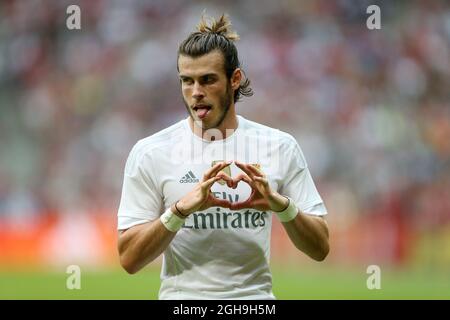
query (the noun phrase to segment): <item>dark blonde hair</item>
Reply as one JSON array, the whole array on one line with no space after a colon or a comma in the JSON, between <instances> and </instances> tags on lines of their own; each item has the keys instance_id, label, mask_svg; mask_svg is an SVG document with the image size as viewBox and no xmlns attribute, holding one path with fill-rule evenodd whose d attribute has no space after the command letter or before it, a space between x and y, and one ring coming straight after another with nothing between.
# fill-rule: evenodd
<instances>
[{"instance_id":1,"label":"dark blonde hair","mask_svg":"<svg viewBox=\"0 0 450 320\"><path fill-rule=\"evenodd\" d=\"M203 15L200 22L197 26L197 31L190 34L179 46L177 58L181 55L196 57L202 56L215 50L219 50L222 54L224 58L224 67L227 78L230 79L235 69L241 67L236 46L233 42L239 40L238 34L231 30L231 23L228 16L224 14L217 20L213 18L211 24L208 24ZM234 102L237 102L243 96L253 96L253 91L250 86L250 81L244 74L239 87L234 93Z\"/></svg>"}]
</instances>

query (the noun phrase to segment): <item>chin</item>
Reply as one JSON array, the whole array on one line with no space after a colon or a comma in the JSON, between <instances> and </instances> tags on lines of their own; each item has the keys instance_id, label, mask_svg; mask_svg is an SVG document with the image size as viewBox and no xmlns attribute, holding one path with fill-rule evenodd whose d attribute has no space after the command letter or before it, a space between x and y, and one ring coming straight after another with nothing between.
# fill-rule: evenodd
<instances>
[{"instance_id":1,"label":"chin","mask_svg":"<svg viewBox=\"0 0 450 320\"><path fill-rule=\"evenodd\" d=\"M194 117L192 117L193 120L195 124L205 130L209 129L213 128L212 127L209 121L202 120L198 118Z\"/></svg>"}]
</instances>

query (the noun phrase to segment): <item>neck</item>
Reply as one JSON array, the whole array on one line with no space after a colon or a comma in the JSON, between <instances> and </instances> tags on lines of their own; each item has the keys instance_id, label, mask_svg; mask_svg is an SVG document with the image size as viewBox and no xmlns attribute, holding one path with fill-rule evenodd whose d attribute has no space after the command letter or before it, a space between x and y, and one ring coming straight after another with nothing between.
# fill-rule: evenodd
<instances>
[{"instance_id":1,"label":"neck","mask_svg":"<svg viewBox=\"0 0 450 320\"><path fill-rule=\"evenodd\" d=\"M192 131L195 135L205 140L209 141L213 141L225 139L232 135L238 126L238 121L235 109L234 102L230 107L224 119L221 124L217 127L213 128L205 129L201 127L201 123L196 123L190 115L189 118L189 124Z\"/></svg>"}]
</instances>

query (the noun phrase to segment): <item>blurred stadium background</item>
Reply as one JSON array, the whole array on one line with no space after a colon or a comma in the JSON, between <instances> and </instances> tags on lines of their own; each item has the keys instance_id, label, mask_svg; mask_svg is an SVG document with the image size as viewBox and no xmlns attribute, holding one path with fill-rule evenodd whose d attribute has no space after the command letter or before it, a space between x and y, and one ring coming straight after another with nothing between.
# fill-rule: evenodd
<instances>
[{"instance_id":1,"label":"blurred stadium background","mask_svg":"<svg viewBox=\"0 0 450 320\"><path fill-rule=\"evenodd\" d=\"M252 81L255 95L237 104L238 112L248 118L293 134L302 146L312 173L329 211L328 220L331 233L331 253L325 262L315 263L296 252L276 220L272 237L272 256L274 291L280 299L327 298L450 298L450 3L446 1L302 1L298 0L204 1L160 0L138 1L0 1L0 299L37 298L45 299L112 298L155 299L159 286L159 261L132 277L119 268L116 246L116 217L126 156L135 142L185 117L176 71L177 44L193 29L204 9L209 16L227 12L241 38L237 45L247 75ZM67 265L79 265L82 270L82 290L66 290ZM370 31L366 27L366 7L371 4L380 5L382 29ZM81 9L81 30L67 30L66 25L66 7L77 3ZM368 265L379 265L382 272L381 290L367 290Z\"/></svg>"}]
</instances>

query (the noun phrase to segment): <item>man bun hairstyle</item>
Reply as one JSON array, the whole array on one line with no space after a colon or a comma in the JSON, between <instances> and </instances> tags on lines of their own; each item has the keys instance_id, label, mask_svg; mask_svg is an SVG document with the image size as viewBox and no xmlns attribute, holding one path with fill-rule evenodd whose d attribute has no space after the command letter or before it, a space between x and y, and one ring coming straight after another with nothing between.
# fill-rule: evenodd
<instances>
[{"instance_id":1,"label":"man bun hairstyle","mask_svg":"<svg viewBox=\"0 0 450 320\"><path fill-rule=\"evenodd\" d=\"M197 26L197 31L193 32L180 44L177 57L184 55L192 57L199 57L218 49L223 55L224 59L224 66L227 79L231 79L231 77L236 68L241 68L241 64L238 57L237 49L234 42L239 40L239 35L231 29L231 21L227 15L223 14L218 20L210 18L211 22L209 24L203 14L200 22ZM253 96L253 91L250 86L250 81L242 70L243 76L239 88L234 93L234 102L240 101L241 96Z\"/></svg>"},{"instance_id":2,"label":"man bun hairstyle","mask_svg":"<svg viewBox=\"0 0 450 320\"><path fill-rule=\"evenodd\" d=\"M212 19L211 25L209 26L206 20L204 15L202 15L201 20L197 27L198 32L203 33L208 33L217 34L223 36L231 41L236 41L240 39L238 34L231 30L231 22L228 16L223 14L218 20Z\"/></svg>"}]
</instances>

